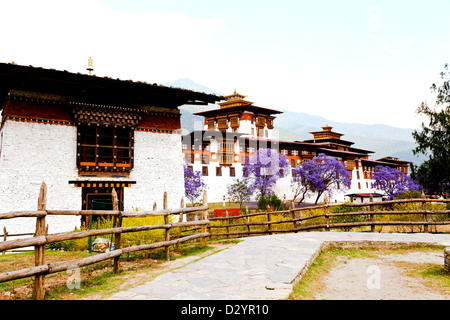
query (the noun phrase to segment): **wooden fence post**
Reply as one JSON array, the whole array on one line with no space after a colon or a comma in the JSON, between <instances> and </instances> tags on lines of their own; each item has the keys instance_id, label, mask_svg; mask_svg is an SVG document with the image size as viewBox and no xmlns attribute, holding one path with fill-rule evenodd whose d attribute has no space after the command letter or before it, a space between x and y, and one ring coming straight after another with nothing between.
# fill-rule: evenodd
<instances>
[{"instance_id":1,"label":"wooden fence post","mask_svg":"<svg viewBox=\"0 0 450 320\"><path fill-rule=\"evenodd\" d=\"M247 222L247 232L248 230L247 236L250 236L250 220L248 206L246 206L246 212L247 218L246 216Z\"/></svg>"},{"instance_id":2,"label":"wooden fence post","mask_svg":"<svg viewBox=\"0 0 450 320\"><path fill-rule=\"evenodd\" d=\"M325 207L324 209L325 217L326 227L326 231L330 231L329 224L329 219L328 212L329 214L328 199L326 195L324 197L324 203Z\"/></svg>"},{"instance_id":3,"label":"wooden fence post","mask_svg":"<svg viewBox=\"0 0 450 320\"><path fill-rule=\"evenodd\" d=\"M371 215L370 213L371 230L371 232L375 232L374 216L373 212ZM369 206L369 210L370 212L374 211L374 207L372 204L370 205ZM370 201L369 199L370 203L374 202L373 201L373 195L370 195Z\"/></svg>"},{"instance_id":4,"label":"wooden fence post","mask_svg":"<svg viewBox=\"0 0 450 320\"><path fill-rule=\"evenodd\" d=\"M226 225L227 235L227 239L229 239L229 235L230 231L229 227L230 223L229 214L227 209L226 212Z\"/></svg>"},{"instance_id":5,"label":"wooden fence post","mask_svg":"<svg viewBox=\"0 0 450 320\"><path fill-rule=\"evenodd\" d=\"M180 208L183 209L184 207L184 199L182 196L180 204ZM178 239L182 237L181 236L182 229L180 226L178 229ZM179 222L183 222L183 212L180 212L179 217ZM176 245L176 250L179 250L180 248L180 242L177 242Z\"/></svg>"},{"instance_id":6,"label":"wooden fence post","mask_svg":"<svg viewBox=\"0 0 450 320\"><path fill-rule=\"evenodd\" d=\"M112 194L113 211L117 211L119 210L119 206L117 193L115 189L113 187ZM113 258L113 265L114 273L118 274L120 271L120 256L118 256ZM116 250L120 249L121 245L121 233L117 233L114 237L115 241L115 250ZM114 216L114 228L119 228L121 224L120 218L120 214Z\"/></svg>"},{"instance_id":7,"label":"wooden fence post","mask_svg":"<svg viewBox=\"0 0 450 320\"><path fill-rule=\"evenodd\" d=\"M291 212L291 217L292 219L296 219L296 214L294 210L295 209L295 205L294 201L292 201L291 205L290 214ZM296 221L293 221L293 227L295 230L296 226ZM299 231L295 231L296 234Z\"/></svg>"},{"instance_id":8,"label":"wooden fence post","mask_svg":"<svg viewBox=\"0 0 450 320\"><path fill-rule=\"evenodd\" d=\"M203 192L203 206L207 206L207 192L205 189ZM202 211L202 220L207 220L208 211L207 210L203 210L205 211ZM202 237L204 238L201 238L201 246L204 247L206 246L206 237ZM202 233L206 233L207 231L207 227L204 223L202 226Z\"/></svg>"},{"instance_id":9,"label":"wooden fence post","mask_svg":"<svg viewBox=\"0 0 450 320\"><path fill-rule=\"evenodd\" d=\"M271 209L269 205L267 208L267 221L269 222L268 227L268 231L270 236L271 235L273 234L272 229L272 224L270 224L271 220Z\"/></svg>"},{"instance_id":10,"label":"wooden fence post","mask_svg":"<svg viewBox=\"0 0 450 320\"><path fill-rule=\"evenodd\" d=\"M425 213L427 212L423 213L424 231L424 232L428 233L428 226L427 221L428 223L427 217L427 213ZM422 203L422 210L426 211L426 202L424 201L420 202ZM424 193L422 191L422 199L425 199L426 197Z\"/></svg>"},{"instance_id":11,"label":"wooden fence post","mask_svg":"<svg viewBox=\"0 0 450 320\"><path fill-rule=\"evenodd\" d=\"M164 192L163 203L163 209L166 210L168 209L168 199L167 192ZM167 261L171 260L170 259L170 246L166 246L165 249L165 256ZM165 241L170 241L170 228L166 228L165 231ZM164 216L164 222L165 224L169 224L169 216L170 215L166 214Z\"/></svg>"},{"instance_id":12,"label":"wooden fence post","mask_svg":"<svg viewBox=\"0 0 450 320\"><path fill-rule=\"evenodd\" d=\"M7 236L8 234L5 226L4 225L3 232L4 232L3 237L3 241L6 241L7 240ZM6 250L2 252L2 255L6 254Z\"/></svg>"},{"instance_id":13,"label":"wooden fence post","mask_svg":"<svg viewBox=\"0 0 450 320\"><path fill-rule=\"evenodd\" d=\"M33 294L33 299L39 300L43 300L45 296L45 274L35 275L35 280ZM46 182L42 182L40 189L38 200L37 211L46 211L47 193L47 187L45 183ZM45 264L45 244L35 246L35 266L40 266ZM36 224L35 237L45 235L46 231L46 227L45 224L46 220L44 216L36 218Z\"/></svg>"}]
</instances>

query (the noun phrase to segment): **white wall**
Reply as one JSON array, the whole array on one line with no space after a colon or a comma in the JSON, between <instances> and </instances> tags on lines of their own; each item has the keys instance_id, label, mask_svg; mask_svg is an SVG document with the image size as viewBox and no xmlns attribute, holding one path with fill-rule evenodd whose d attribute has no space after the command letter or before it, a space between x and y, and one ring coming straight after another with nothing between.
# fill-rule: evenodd
<instances>
[{"instance_id":1,"label":"white wall","mask_svg":"<svg viewBox=\"0 0 450 320\"><path fill-rule=\"evenodd\" d=\"M242 166L239 162L234 164L235 167L236 177L229 177L229 169L225 167L222 168L222 176L216 177L216 167L219 163L211 161L208 166L209 175L202 178L207 185L208 195L208 201L213 202L223 202L223 195L225 195L228 202L227 185L231 184L237 178L242 179ZM337 191L330 196L327 193L328 201L332 203L340 203L348 201L344 194L355 193L361 193L376 192L377 190L371 188L372 179L363 179L362 169L360 167L360 179L357 179L356 168L353 168L351 186L349 189L341 191ZM293 199L293 193L291 185L291 181L292 177L291 172L291 168L289 166L288 175L278 180L274 189L275 192L278 197L283 200L285 194L287 200ZM307 192L305 201L311 203L315 202L317 194L312 192ZM202 161L195 161L193 166L194 170L202 172L202 166L206 166L200 162ZM323 202L324 194L319 198L319 202ZM361 185L361 189L358 188L358 181ZM366 186L366 182L368 182L368 189ZM253 196L253 201L256 199Z\"/></svg>"},{"instance_id":2,"label":"white wall","mask_svg":"<svg viewBox=\"0 0 450 320\"><path fill-rule=\"evenodd\" d=\"M77 177L76 160L76 127L70 126L11 121L7 120L2 129L3 134L2 163L0 174L0 212L24 210L36 210L40 185L44 180L47 185L47 209L81 209L81 189L67 183ZM50 216L46 219L49 226L49 233L62 232L80 225L80 216ZM15 233L34 232L35 224L35 218L21 218L23 219L0 220L0 228L7 227L8 232Z\"/></svg>"},{"instance_id":3,"label":"white wall","mask_svg":"<svg viewBox=\"0 0 450 320\"><path fill-rule=\"evenodd\" d=\"M168 193L168 208L179 208L181 199L184 194L183 165L180 134L149 133L136 131L134 146L134 168L128 178L96 177L78 177L78 170L76 164L76 140L77 130L75 126L56 125L27 122L18 122L7 120L2 128L3 136L3 144L0 161L0 212L36 210L40 185L44 180L47 185L47 209L77 210L81 209L81 188L68 183L71 180L137 181L124 190L124 198L125 210L136 208L151 210L156 201L158 209L162 209L164 190ZM80 226L80 216L47 216L46 222L49 226L49 233L68 231ZM17 219L0 220L0 233L2 233L5 225L10 234L35 232L35 218L21 218Z\"/></svg>"},{"instance_id":4,"label":"white wall","mask_svg":"<svg viewBox=\"0 0 450 320\"><path fill-rule=\"evenodd\" d=\"M155 201L159 209L163 209L163 195L166 191L168 195L168 208L179 208L181 200L184 195L184 179L183 166L184 162L182 152L180 134L170 134L143 132L135 131L134 154L134 166L129 179L137 182L124 190L124 197L125 209L131 209L131 206L147 210L151 210Z\"/></svg>"}]
</instances>

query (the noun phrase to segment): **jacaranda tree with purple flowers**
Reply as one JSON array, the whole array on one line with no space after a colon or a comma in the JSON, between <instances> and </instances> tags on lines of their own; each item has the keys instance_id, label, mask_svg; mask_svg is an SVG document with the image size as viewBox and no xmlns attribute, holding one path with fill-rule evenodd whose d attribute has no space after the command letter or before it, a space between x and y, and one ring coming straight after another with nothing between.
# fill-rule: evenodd
<instances>
[{"instance_id":1,"label":"jacaranda tree with purple flowers","mask_svg":"<svg viewBox=\"0 0 450 320\"><path fill-rule=\"evenodd\" d=\"M319 179L318 170L315 170L316 166L317 166L315 162L309 160L305 161L298 165L296 165L292 172L291 186L293 193L293 202L300 196L299 204L304 200L307 192L311 190L312 181Z\"/></svg>"},{"instance_id":2,"label":"jacaranda tree with purple flowers","mask_svg":"<svg viewBox=\"0 0 450 320\"><path fill-rule=\"evenodd\" d=\"M395 168L391 168L387 166L378 165L374 169L372 178L375 180L373 187L386 193L390 201L397 195L403 193L407 191L420 191L420 185L415 182L408 176Z\"/></svg>"},{"instance_id":3,"label":"jacaranda tree with purple flowers","mask_svg":"<svg viewBox=\"0 0 450 320\"><path fill-rule=\"evenodd\" d=\"M247 156L244 158L243 173L244 180L251 189L257 192L257 198L270 196L274 194L273 188L279 178L283 176L283 172L289 168L289 163L286 156L278 153L277 151L269 148L260 148L254 156Z\"/></svg>"},{"instance_id":4,"label":"jacaranda tree with purple flowers","mask_svg":"<svg viewBox=\"0 0 450 320\"><path fill-rule=\"evenodd\" d=\"M201 196L204 189L206 185L203 181L202 177L202 173L199 171L194 172L189 166L185 165L184 168L184 178L185 196L190 200L193 205L197 199Z\"/></svg>"},{"instance_id":5,"label":"jacaranda tree with purple flowers","mask_svg":"<svg viewBox=\"0 0 450 320\"><path fill-rule=\"evenodd\" d=\"M293 186L298 189L293 191L298 193L296 195L303 194L302 201L307 191L317 192L315 203L316 204L323 193L328 192L331 196L335 191L348 189L351 185L350 176L341 162L339 162L336 158L328 156L324 154L320 154L312 159L304 162L300 165L297 165L294 171L294 176L292 180Z\"/></svg>"}]
</instances>

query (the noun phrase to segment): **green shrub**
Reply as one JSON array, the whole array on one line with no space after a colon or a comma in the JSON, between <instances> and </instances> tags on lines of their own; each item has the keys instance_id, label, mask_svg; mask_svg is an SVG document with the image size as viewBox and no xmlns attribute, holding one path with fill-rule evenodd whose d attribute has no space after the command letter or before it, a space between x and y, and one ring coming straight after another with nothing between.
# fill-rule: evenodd
<instances>
[{"instance_id":1,"label":"green shrub","mask_svg":"<svg viewBox=\"0 0 450 320\"><path fill-rule=\"evenodd\" d=\"M396 195L394 199L396 200L399 199L418 199L422 198L422 196L421 192L413 190L409 190L407 191Z\"/></svg>"},{"instance_id":2,"label":"green shrub","mask_svg":"<svg viewBox=\"0 0 450 320\"><path fill-rule=\"evenodd\" d=\"M273 194L272 196L265 197L261 197L258 201L258 208L261 210L266 210L269 205L272 211L277 211L284 210L285 207L281 199L278 198L277 195Z\"/></svg>"},{"instance_id":3,"label":"green shrub","mask_svg":"<svg viewBox=\"0 0 450 320\"><path fill-rule=\"evenodd\" d=\"M121 240L122 247L126 247L157 242L164 240L165 230L163 229L158 229L152 230L126 233L122 233ZM122 227L142 226L164 224L164 217L160 216L147 216L145 217L129 217L123 218L122 223ZM168 221L173 220L171 217Z\"/></svg>"}]
</instances>

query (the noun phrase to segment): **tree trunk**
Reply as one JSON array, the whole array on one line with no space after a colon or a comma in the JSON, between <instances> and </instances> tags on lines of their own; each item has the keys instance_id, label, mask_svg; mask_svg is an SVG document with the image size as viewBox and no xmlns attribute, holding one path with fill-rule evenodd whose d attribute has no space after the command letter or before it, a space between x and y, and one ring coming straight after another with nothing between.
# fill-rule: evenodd
<instances>
[{"instance_id":1,"label":"tree trunk","mask_svg":"<svg viewBox=\"0 0 450 320\"><path fill-rule=\"evenodd\" d=\"M305 196L308 190L307 190L303 192L302 197L300 201L298 203L299 205L302 201L303 203L303 201L305 198Z\"/></svg>"},{"instance_id":2,"label":"tree trunk","mask_svg":"<svg viewBox=\"0 0 450 320\"><path fill-rule=\"evenodd\" d=\"M323 192L319 192L321 193L318 193L318 195L315 201L315 204L316 206L319 199Z\"/></svg>"}]
</instances>

